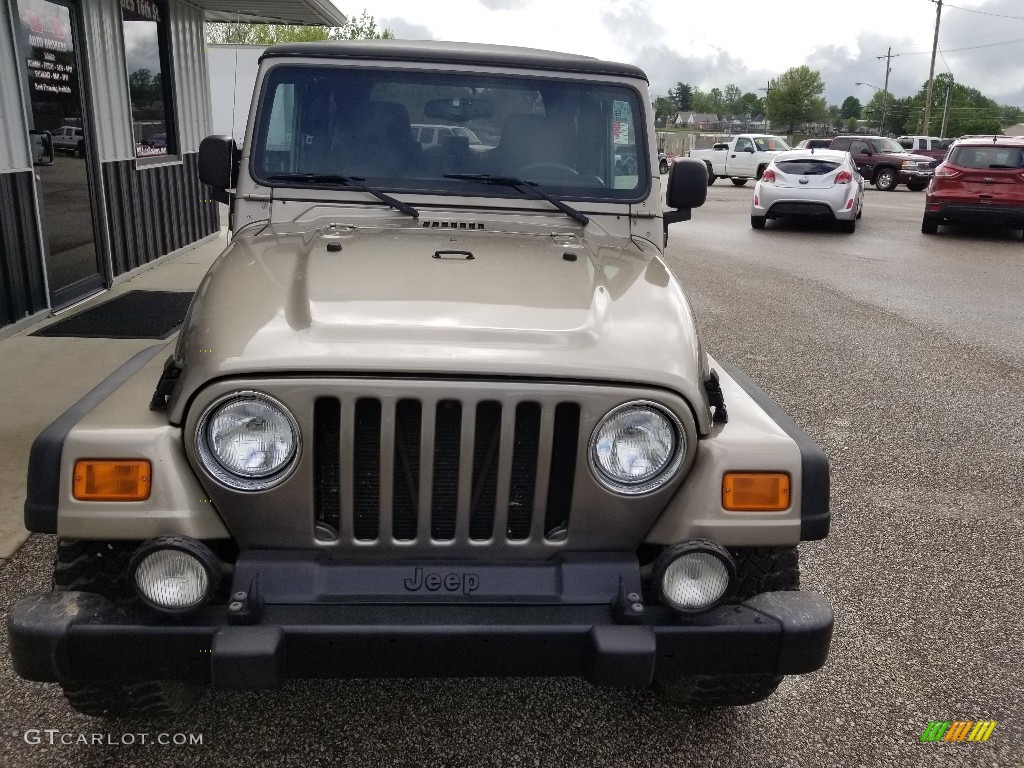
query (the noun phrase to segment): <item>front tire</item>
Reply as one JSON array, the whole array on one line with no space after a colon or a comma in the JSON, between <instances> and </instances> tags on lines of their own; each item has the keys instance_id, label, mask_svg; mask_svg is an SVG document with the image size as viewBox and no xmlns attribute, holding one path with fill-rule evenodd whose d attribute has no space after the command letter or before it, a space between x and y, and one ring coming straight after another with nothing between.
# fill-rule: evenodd
<instances>
[{"instance_id":1,"label":"front tire","mask_svg":"<svg viewBox=\"0 0 1024 768\"><path fill-rule=\"evenodd\" d=\"M783 679L782 675L737 674L739 675L672 675L656 676L655 686L658 692L663 698L675 704L704 707L744 706L762 701L773 694Z\"/></svg>"},{"instance_id":2,"label":"front tire","mask_svg":"<svg viewBox=\"0 0 1024 768\"><path fill-rule=\"evenodd\" d=\"M184 712L203 692L203 686L194 683L172 680L156 680L136 682L108 682L91 680L60 683L70 708L88 716L112 718L127 717L152 718ZM101 595L115 602L127 603L133 598L127 575L129 561L139 542L116 542L61 540L58 544L53 574L53 591L83 591Z\"/></svg>"},{"instance_id":3,"label":"front tire","mask_svg":"<svg viewBox=\"0 0 1024 768\"><path fill-rule=\"evenodd\" d=\"M747 178L731 178L732 184L738 187L745 186L747 182Z\"/></svg>"},{"instance_id":4,"label":"front tire","mask_svg":"<svg viewBox=\"0 0 1024 768\"><path fill-rule=\"evenodd\" d=\"M893 191L898 184L897 172L891 168L882 168L877 173L873 182L877 189L881 191Z\"/></svg>"}]
</instances>

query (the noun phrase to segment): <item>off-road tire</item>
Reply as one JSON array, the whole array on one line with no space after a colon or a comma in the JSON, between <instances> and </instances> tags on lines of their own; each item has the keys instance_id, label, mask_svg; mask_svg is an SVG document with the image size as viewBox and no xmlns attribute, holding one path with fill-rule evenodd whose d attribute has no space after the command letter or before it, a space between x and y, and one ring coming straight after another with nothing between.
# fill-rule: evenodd
<instances>
[{"instance_id":1,"label":"off-road tire","mask_svg":"<svg viewBox=\"0 0 1024 768\"><path fill-rule=\"evenodd\" d=\"M655 688L662 697L676 704L708 707L749 705L763 700L772 695L784 677L780 675L754 674L720 675L676 675L655 673ZM799 590L799 567L798 554L796 548L774 547L730 549L736 566L736 591L730 600L740 602L763 592Z\"/></svg>"},{"instance_id":2,"label":"off-road tire","mask_svg":"<svg viewBox=\"0 0 1024 768\"><path fill-rule=\"evenodd\" d=\"M766 224L766 217L760 216L751 216L750 220L752 228L757 229L764 229Z\"/></svg>"},{"instance_id":3,"label":"off-road tire","mask_svg":"<svg viewBox=\"0 0 1024 768\"><path fill-rule=\"evenodd\" d=\"M203 691L199 685L186 682L165 680L134 683L71 682L61 684L68 704L79 713L94 717L115 718L153 718L180 714L189 708Z\"/></svg>"},{"instance_id":4,"label":"off-road tire","mask_svg":"<svg viewBox=\"0 0 1024 768\"><path fill-rule=\"evenodd\" d=\"M747 182L747 178L732 178L731 180L734 185L738 187L745 186Z\"/></svg>"},{"instance_id":5,"label":"off-road tire","mask_svg":"<svg viewBox=\"0 0 1024 768\"><path fill-rule=\"evenodd\" d=\"M933 235L938 233L939 222L936 218L925 215L922 219L921 230L923 234Z\"/></svg>"},{"instance_id":6,"label":"off-road tire","mask_svg":"<svg viewBox=\"0 0 1024 768\"><path fill-rule=\"evenodd\" d=\"M708 707L742 706L760 702L773 694L783 679L781 675L740 674L708 676L704 675L681 675L656 677L656 689L661 696L670 702L681 705Z\"/></svg>"},{"instance_id":7,"label":"off-road tire","mask_svg":"<svg viewBox=\"0 0 1024 768\"><path fill-rule=\"evenodd\" d=\"M893 191L898 185L898 176L896 170L886 167L878 170L876 174L873 182L876 188L881 191Z\"/></svg>"},{"instance_id":8,"label":"off-road tire","mask_svg":"<svg viewBox=\"0 0 1024 768\"><path fill-rule=\"evenodd\" d=\"M200 696L204 688L197 684L182 681L161 680L136 682L70 681L61 684L67 702L73 709L88 716L114 718L119 717L151 718L181 713ZM101 595L116 602L127 602L133 597L127 577L128 564L139 542L110 542L79 540L62 540L58 544L53 573L53 590L58 591L82 591Z\"/></svg>"},{"instance_id":9,"label":"off-road tire","mask_svg":"<svg viewBox=\"0 0 1024 768\"><path fill-rule=\"evenodd\" d=\"M58 544L53 573L53 590L58 591L83 591L98 594L115 601L127 599L132 595L127 580L127 566L139 542L108 542L84 540L60 540Z\"/></svg>"},{"instance_id":10,"label":"off-road tire","mask_svg":"<svg viewBox=\"0 0 1024 768\"><path fill-rule=\"evenodd\" d=\"M749 547L729 550L736 566L736 589L731 600L735 602L742 602L755 595L767 592L798 590L800 584L798 552L796 548L780 547Z\"/></svg>"}]
</instances>

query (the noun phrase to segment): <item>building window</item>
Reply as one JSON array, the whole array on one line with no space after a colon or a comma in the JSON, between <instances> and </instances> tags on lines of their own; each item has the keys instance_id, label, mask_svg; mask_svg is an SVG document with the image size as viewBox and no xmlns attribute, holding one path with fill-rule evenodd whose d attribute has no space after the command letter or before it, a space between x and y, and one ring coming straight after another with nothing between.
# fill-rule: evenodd
<instances>
[{"instance_id":1,"label":"building window","mask_svg":"<svg viewBox=\"0 0 1024 768\"><path fill-rule=\"evenodd\" d=\"M125 50L135 145L137 157L177 154L177 139L171 71L167 6L159 0L121 0Z\"/></svg>"}]
</instances>

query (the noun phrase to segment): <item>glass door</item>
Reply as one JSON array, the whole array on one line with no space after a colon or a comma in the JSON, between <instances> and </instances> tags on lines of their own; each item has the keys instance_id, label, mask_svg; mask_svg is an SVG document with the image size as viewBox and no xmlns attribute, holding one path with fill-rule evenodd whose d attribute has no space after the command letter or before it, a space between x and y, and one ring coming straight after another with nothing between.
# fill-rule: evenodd
<instances>
[{"instance_id":1,"label":"glass door","mask_svg":"<svg viewBox=\"0 0 1024 768\"><path fill-rule=\"evenodd\" d=\"M20 31L18 42L30 112L29 129L53 150L53 164L35 166L51 306L58 309L102 288L104 281L97 254L92 201L90 136L84 117L80 54L75 44L76 23L75 8L70 2L53 2L49 0L18 0Z\"/></svg>"}]
</instances>

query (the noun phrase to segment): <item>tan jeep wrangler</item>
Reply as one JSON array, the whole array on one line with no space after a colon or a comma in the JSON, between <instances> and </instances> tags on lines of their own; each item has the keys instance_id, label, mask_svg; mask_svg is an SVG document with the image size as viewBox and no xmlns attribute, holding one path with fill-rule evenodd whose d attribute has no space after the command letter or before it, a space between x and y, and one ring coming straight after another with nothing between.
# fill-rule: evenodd
<instances>
[{"instance_id":1,"label":"tan jeep wrangler","mask_svg":"<svg viewBox=\"0 0 1024 768\"><path fill-rule=\"evenodd\" d=\"M822 595L798 590L797 544L828 533L828 464L821 450L748 379L704 352L685 295L662 259L669 222L686 220L707 194L706 170L700 161L678 160L662 188L647 80L636 66L528 49L398 41L276 45L264 54L243 150L221 136L203 141L200 177L231 205L232 242L202 280L172 354L160 345L138 354L44 432L32 447L26 508L27 528L59 537L53 591L21 598L9 615L10 645L17 673L31 680L60 682L72 707L93 715L154 714L180 710L204 688L267 688L293 678L404 676L584 676L601 685L654 686L669 699L685 704L744 705L770 696L784 675L811 672L825 663L834 621ZM412 135L412 124L467 126L487 149L471 148L457 135L426 150ZM635 148L634 166L614 162L625 147Z\"/></svg>"}]
</instances>

